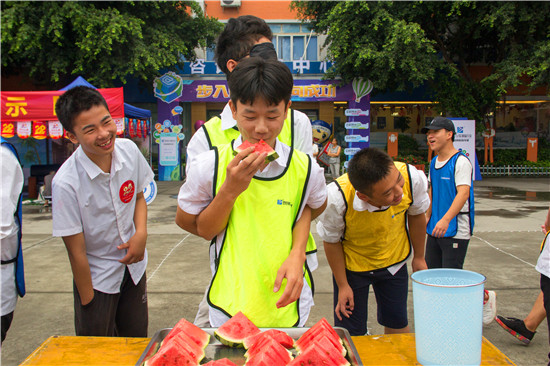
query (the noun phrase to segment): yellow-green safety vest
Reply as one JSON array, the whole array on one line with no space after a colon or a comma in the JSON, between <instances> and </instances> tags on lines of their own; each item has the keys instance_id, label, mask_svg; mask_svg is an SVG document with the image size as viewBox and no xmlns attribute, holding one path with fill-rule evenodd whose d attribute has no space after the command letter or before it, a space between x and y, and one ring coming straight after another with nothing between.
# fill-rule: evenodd
<instances>
[{"instance_id":1,"label":"yellow-green safety vest","mask_svg":"<svg viewBox=\"0 0 550 366\"><path fill-rule=\"evenodd\" d=\"M350 182L347 173L336 180L346 203L345 221L346 226L342 241L346 268L351 271L360 272L377 270L386 268L406 260L411 252L411 244L407 227L407 211L413 201L411 182L407 164L395 162L395 165L405 180L403 188L403 200L396 206L391 206L384 210L375 212L363 211L357 211L353 209L353 203L356 191Z\"/></svg>"},{"instance_id":2,"label":"yellow-green safety vest","mask_svg":"<svg viewBox=\"0 0 550 366\"><path fill-rule=\"evenodd\" d=\"M279 176L272 178L254 177L248 187L236 200L230 214L220 250L215 259L216 269L208 291L208 304L231 317L241 310L257 327L293 327L299 324L300 319L297 301L277 310L276 303L282 294L286 285L286 278L278 292L274 294L273 289L278 269L287 258L292 248L292 232L299 210L302 205L311 170L311 160L309 156L296 150L291 150L286 169ZM233 158L232 143L215 147L217 155L216 174L213 191L216 195L226 178L226 167ZM310 274L305 262L304 267L305 280Z\"/></svg>"}]
</instances>

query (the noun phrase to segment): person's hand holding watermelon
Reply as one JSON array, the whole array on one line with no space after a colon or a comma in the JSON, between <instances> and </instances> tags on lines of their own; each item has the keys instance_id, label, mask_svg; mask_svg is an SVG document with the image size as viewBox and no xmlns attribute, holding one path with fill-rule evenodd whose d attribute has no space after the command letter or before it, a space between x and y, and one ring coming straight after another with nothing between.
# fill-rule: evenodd
<instances>
[{"instance_id":1,"label":"person's hand holding watermelon","mask_svg":"<svg viewBox=\"0 0 550 366\"><path fill-rule=\"evenodd\" d=\"M263 170L270 161L266 161L267 154L265 152L261 153L254 152L254 147L252 146L239 152L230 162L227 167L227 178L220 189L220 193L224 192L234 199L247 189L253 177L258 170Z\"/></svg>"}]
</instances>

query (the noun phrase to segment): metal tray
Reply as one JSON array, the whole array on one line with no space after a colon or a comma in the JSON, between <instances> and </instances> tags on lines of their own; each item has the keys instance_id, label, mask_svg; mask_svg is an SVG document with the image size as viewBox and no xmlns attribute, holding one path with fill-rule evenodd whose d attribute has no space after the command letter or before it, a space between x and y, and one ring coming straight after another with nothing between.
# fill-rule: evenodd
<instances>
[{"instance_id":1,"label":"metal tray","mask_svg":"<svg viewBox=\"0 0 550 366\"><path fill-rule=\"evenodd\" d=\"M201 328L211 335L209 343L205 349L205 356L201 363L202 364L206 363L212 360L227 358L238 365L244 365L246 358L244 357L245 349L241 348L230 348L220 343L214 336L214 331L218 328ZM172 328L165 328L156 332L137 362L135 366L143 366L146 360L157 352L163 340ZM355 366L361 366L363 365L349 333L346 329L338 327L333 327L342 340L347 351L346 357L351 364ZM285 332L291 336L295 341L310 328L273 328ZM263 331L271 328L259 328ZM296 356L295 350L292 350L294 356Z\"/></svg>"}]
</instances>

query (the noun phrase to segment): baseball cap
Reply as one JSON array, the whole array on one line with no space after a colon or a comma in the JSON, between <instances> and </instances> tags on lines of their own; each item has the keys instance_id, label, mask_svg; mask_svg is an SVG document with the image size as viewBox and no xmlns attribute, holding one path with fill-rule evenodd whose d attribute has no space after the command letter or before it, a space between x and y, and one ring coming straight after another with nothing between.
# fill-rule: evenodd
<instances>
[{"instance_id":1,"label":"baseball cap","mask_svg":"<svg viewBox=\"0 0 550 366\"><path fill-rule=\"evenodd\" d=\"M443 117L435 117L430 123L430 124L426 126L421 129L421 133L425 134L429 130L434 130L445 129L454 133L455 133L455 128L453 123L450 119Z\"/></svg>"}]
</instances>

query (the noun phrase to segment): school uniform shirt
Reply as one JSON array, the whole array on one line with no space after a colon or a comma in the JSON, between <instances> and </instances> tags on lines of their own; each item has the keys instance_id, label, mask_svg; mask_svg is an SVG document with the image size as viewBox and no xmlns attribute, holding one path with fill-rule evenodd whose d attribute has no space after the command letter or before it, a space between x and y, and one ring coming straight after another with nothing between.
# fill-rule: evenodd
<instances>
[{"instance_id":1,"label":"school uniform shirt","mask_svg":"<svg viewBox=\"0 0 550 366\"><path fill-rule=\"evenodd\" d=\"M180 189L178 197L178 206L185 212L192 215L197 215L213 201L213 183L215 167L216 151L208 150L197 157L190 165L186 181ZM304 197L304 203L298 213L297 220L300 218L305 204L314 209L321 207L327 198L324 171L312 158L311 174ZM267 165L265 169L256 173L254 177L267 178L273 178L283 173L291 151L290 147L276 140L275 149L279 157ZM210 263L212 274L216 272L214 260L221 247L224 235L216 235L216 245L210 245ZM210 319L212 324L222 324L227 318L222 312L210 307ZM234 142L234 146L238 146L243 142L240 135ZM307 316L301 318L307 320Z\"/></svg>"},{"instance_id":2,"label":"school uniform shirt","mask_svg":"<svg viewBox=\"0 0 550 366\"><path fill-rule=\"evenodd\" d=\"M15 219L14 214L16 212L21 192L23 188L24 178L21 167L17 159L11 150L2 144L0 150L1 172L0 211L0 236L1 260L6 261L11 260L16 257L18 249L18 235L19 227ZM17 300L17 292L15 282L15 263L11 263L1 265L1 316L14 312Z\"/></svg>"},{"instance_id":3,"label":"school uniform shirt","mask_svg":"<svg viewBox=\"0 0 550 366\"><path fill-rule=\"evenodd\" d=\"M112 156L110 173L105 173L93 162L89 159L80 146L61 167L53 179L52 188L53 193L52 202L53 236L63 237L83 233L85 240L87 257L90 266L93 288L99 291L110 294L119 293L126 266L118 261L126 255L127 250L118 250L117 246L127 242L135 234L134 217L136 197L154 178L154 174L135 143L127 139L117 138ZM147 252L146 250L142 261L128 265L129 272L135 285L139 282L145 271L147 263Z\"/></svg>"},{"instance_id":4,"label":"school uniform shirt","mask_svg":"<svg viewBox=\"0 0 550 366\"><path fill-rule=\"evenodd\" d=\"M470 187L472 183L472 176L473 168L468 158L465 155L461 154L457 159L455 169L455 186L466 185ZM457 234L452 238L469 240L471 236L470 231L470 218L468 214L463 214L461 215L457 215ZM442 161L435 159L435 169L439 169L445 165L449 160L449 159ZM460 212L469 212L469 200L466 201ZM428 175L428 181L432 181L430 175Z\"/></svg>"},{"instance_id":5,"label":"school uniform shirt","mask_svg":"<svg viewBox=\"0 0 550 366\"><path fill-rule=\"evenodd\" d=\"M312 156L312 129L309 117L302 112L293 109L294 117L294 128L295 144L294 148L307 154ZM189 168L193 159L202 153L211 150L203 128L199 128L192 137L186 149L187 154L186 175L189 176ZM226 104L220 116L221 118L221 122L222 130L226 130L237 126L237 122L233 117L229 104Z\"/></svg>"},{"instance_id":6,"label":"school uniform shirt","mask_svg":"<svg viewBox=\"0 0 550 366\"><path fill-rule=\"evenodd\" d=\"M320 216L316 227L319 235L323 241L330 243L338 243L342 240L346 226L345 219L346 203L342 194L336 183L332 182L327 187L328 202L325 210ZM411 215L418 215L424 213L429 209L430 201L427 191L427 180L425 174L417 169L413 166L409 165L410 178L412 187L412 192L413 202L407 211ZM374 206L362 200L355 195L353 202L353 209L357 211L366 211L373 212L382 210L386 210L389 206L379 207ZM393 275L407 262L403 261L386 269Z\"/></svg>"},{"instance_id":7,"label":"school uniform shirt","mask_svg":"<svg viewBox=\"0 0 550 366\"><path fill-rule=\"evenodd\" d=\"M536 269L538 272L547 277L550 278L550 230L546 235L542 243L541 247L541 251L537 262Z\"/></svg>"}]
</instances>

